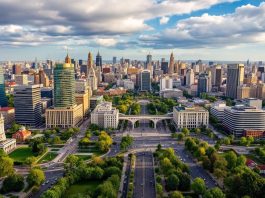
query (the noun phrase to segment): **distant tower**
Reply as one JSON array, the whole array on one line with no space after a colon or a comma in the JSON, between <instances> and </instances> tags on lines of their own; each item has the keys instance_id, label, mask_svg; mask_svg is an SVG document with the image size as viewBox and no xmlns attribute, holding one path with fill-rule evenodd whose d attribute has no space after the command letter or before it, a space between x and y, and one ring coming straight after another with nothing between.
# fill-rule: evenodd
<instances>
[{"instance_id":1,"label":"distant tower","mask_svg":"<svg viewBox=\"0 0 265 198\"><path fill-rule=\"evenodd\" d=\"M174 72L174 58L173 51L170 56L169 69L169 74L173 74Z\"/></svg>"},{"instance_id":2,"label":"distant tower","mask_svg":"<svg viewBox=\"0 0 265 198\"><path fill-rule=\"evenodd\" d=\"M9 104L7 104L7 100L5 90L5 85L4 76L4 72L3 67L0 67L0 107L5 107Z\"/></svg>"},{"instance_id":3,"label":"distant tower","mask_svg":"<svg viewBox=\"0 0 265 198\"><path fill-rule=\"evenodd\" d=\"M97 69L99 66L100 71L102 71L102 57L99 52L99 50L96 57L96 63Z\"/></svg>"},{"instance_id":4,"label":"distant tower","mask_svg":"<svg viewBox=\"0 0 265 198\"><path fill-rule=\"evenodd\" d=\"M92 91L98 90L97 89L97 79L95 71L93 65L93 60L92 55L89 51L88 58L88 64L87 62L88 66L87 64L88 68L88 76L87 76L89 83L90 86Z\"/></svg>"},{"instance_id":5,"label":"distant tower","mask_svg":"<svg viewBox=\"0 0 265 198\"><path fill-rule=\"evenodd\" d=\"M140 74L140 81L141 79L140 83L141 91L150 91L151 89L151 74L149 70L142 70Z\"/></svg>"},{"instance_id":6,"label":"distant tower","mask_svg":"<svg viewBox=\"0 0 265 198\"><path fill-rule=\"evenodd\" d=\"M235 99L237 96L237 90L238 86L239 86L243 84L244 76L244 64L230 64L229 66L228 64L227 75L227 81L226 92L226 96Z\"/></svg>"},{"instance_id":7,"label":"distant tower","mask_svg":"<svg viewBox=\"0 0 265 198\"><path fill-rule=\"evenodd\" d=\"M75 105L75 83L74 66L75 65L71 64L71 60L68 54L67 55L64 64L56 64L56 66L54 70L54 106L57 107L71 107Z\"/></svg>"}]
</instances>

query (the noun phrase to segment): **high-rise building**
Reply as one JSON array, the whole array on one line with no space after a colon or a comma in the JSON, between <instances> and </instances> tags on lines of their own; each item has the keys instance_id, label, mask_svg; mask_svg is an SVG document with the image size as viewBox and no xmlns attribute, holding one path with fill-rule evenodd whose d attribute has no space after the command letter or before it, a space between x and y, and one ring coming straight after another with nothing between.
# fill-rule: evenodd
<instances>
[{"instance_id":1,"label":"high-rise building","mask_svg":"<svg viewBox=\"0 0 265 198\"><path fill-rule=\"evenodd\" d=\"M218 92L219 91L222 84L222 69L220 65L217 65L215 68L215 75L214 86L218 88Z\"/></svg>"},{"instance_id":2,"label":"high-rise building","mask_svg":"<svg viewBox=\"0 0 265 198\"><path fill-rule=\"evenodd\" d=\"M42 104L41 103L41 92L40 94L41 85L23 85L19 86L15 86L14 93L14 97L15 115L15 119L16 123L21 124L26 126L37 127L41 125Z\"/></svg>"},{"instance_id":3,"label":"high-rise building","mask_svg":"<svg viewBox=\"0 0 265 198\"><path fill-rule=\"evenodd\" d=\"M175 73L174 72L174 58L173 51L170 56L169 69L168 73L171 74Z\"/></svg>"},{"instance_id":4,"label":"high-rise building","mask_svg":"<svg viewBox=\"0 0 265 198\"><path fill-rule=\"evenodd\" d=\"M54 70L54 106L57 107L71 107L75 105L75 81L74 70L74 66L75 65L71 64L71 60L69 56L67 55L66 59L64 64L56 64L56 66Z\"/></svg>"},{"instance_id":5,"label":"high-rise building","mask_svg":"<svg viewBox=\"0 0 265 198\"><path fill-rule=\"evenodd\" d=\"M149 54L147 56L146 65L151 64L152 64L152 56L149 51Z\"/></svg>"},{"instance_id":6,"label":"high-rise building","mask_svg":"<svg viewBox=\"0 0 265 198\"><path fill-rule=\"evenodd\" d=\"M22 74L20 75L15 75L15 79L16 85L28 85L28 75L26 74ZM35 74L34 77L34 83L36 79L36 78ZM36 83L34 84L38 84L40 83Z\"/></svg>"},{"instance_id":7,"label":"high-rise building","mask_svg":"<svg viewBox=\"0 0 265 198\"><path fill-rule=\"evenodd\" d=\"M173 79L168 76L161 78L160 81L160 91L162 91L166 89L173 89Z\"/></svg>"},{"instance_id":8,"label":"high-rise building","mask_svg":"<svg viewBox=\"0 0 265 198\"><path fill-rule=\"evenodd\" d=\"M93 60L92 55L89 51L88 56L88 61L87 65L88 69L88 77L87 75L88 81L90 86L92 91L93 91L97 90L97 86L98 86L96 73L93 66Z\"/></svg>"},{"instance_id":9,"label":"high-rise building","mask_svg":"<svg viewBox=\"0 0 265 198\"><path fill-rule=\"evenodd\" d=\"M140 83L141 91L150 91L151 89L151 74L149 70L142 70L140 73Z\"/></svg>"},{"instance_id":10,"label":"high-rise building","mask_svg":"<svg viewBox=\"0 0 265 198\"><path fill-rule=\"evenodd\" d=\"M193 69L188 69L186 75L186 86L190 86L194 84L195 75Z\"/></svg>"},{"instance_id":11,"label":"high-rise building","mask_svg":"<svg viewBox=\"0 0 265 198\"><path fill-rule=\"evenodd\" d=\"M12 68L12 74L19 75L23 72L22 71L21 65L13 65Z\"/></svg>"},{"instance_id":12,"label":"high-rise building","mask_svg":"<svg viewBox=\"0 0 265 198\"><path fill-rule=\"evenodd\" d=\"M198 83L197 92L198 96L202 93L206 93L211 91L211 80L209 75L204 73L199 75Z\"/></svg>"},{"instance_id":13,"label":"high-rise building","mask_svg":"<svg viewBox=\"0 0 265 198\"><path fill-rule=\"evenodd\" d=\"M244 80L244 64L230 64L229 66L228 64L227 77L226 95L227 96L231 98L236 98L237 96L237 90L238 86L242 85Z\"/></svg>"},{"instance_id":14,"label":"high-rise building","mask_svg":"<svg viewBox=\"0 0 265 198\"><path fill-rule=\"evenodd\" d=\"M163 72L163 74L168 74L168 62L161 62L161 69Z\"/></svg>"},{"instance_id":15,"label":"high-rise building","mask_svg":"<svg viewBox=\"0 0 265 198\"><path fill-rule=\"evenodd\" d=\"M99 50L96 57L96 66L101 72L102 70L102 57L99 52Z\"/></svg>"},{"instance_id":16,"label":"high-rise building","mask_svg":"<svg viewBox=\"0 0 265 198\"><path fill-rule=\"evenodd\" d=\"M8 105L7 102L6 94L5 89L5 84L4 75L4 71L3 67L0 66L0 107L6 107Z\"/></svg>"},{"instance_id":17,"label":"high-rise building","mask_svg":"<svg viewBox=\"0 0 265 198\"><path fill-rule=\"evenodd\" d=\"M114 66L117 62L117 57L113 57L113 64Z\"/></svg>"}]
</instances>

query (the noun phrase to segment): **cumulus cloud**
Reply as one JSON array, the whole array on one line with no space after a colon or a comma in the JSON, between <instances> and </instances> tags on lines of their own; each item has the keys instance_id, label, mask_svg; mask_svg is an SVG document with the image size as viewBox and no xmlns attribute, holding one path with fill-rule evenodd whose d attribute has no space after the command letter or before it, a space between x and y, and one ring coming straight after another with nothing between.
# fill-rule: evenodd
<instances>
[{"instance_id":1,"label":"cumulus cloud","mask_svg":"<svg viewBox=\"0 0 265 198\"><path fill-rule=\"evenodd\" d=\"M6 42L4 39L14 40L19 39L18 43L23 42L23 38L27 37L27 41L33 41L35 44L47 42L60 42L63 38L67 40L69 35L79 42L82 39L89 39L95 35L100 36L104 36L129 35L136 32L151 30L151 27L144 23L148 20L161 17L161 24L165 24L168 20L168 16L190 13L197 10L206 9L214 5L225 2L232 2L238 0L200 0L194 1L188 0L162 0L158 1L152 0L135 0L131 1L119 0L99 0L95 1L89 0L80 1L72 0L56 1L52 0L29 0L21 2L21 0L0 0L0 32L1 36L3 30L6 27L10 28L9 38L0 36L0 42ZM25 33L25 35L19 33L14 35L12 31ZM23 30L17 30L11 29L18 27ZM112 40L112 45L114 45Z\"/></svg>"},{"instance_id":2,"label":"cumulus cloud","mask_svg":"<svg viewBox=\"0 0 265 198\"><path fill-rule=\"evenodd\" d=\"M165 16L164 16L160 18L160 23L161 25L166 24L167 24L170 18Z\"/></svg>"},{"instance_id":3,"label":"cumulus cloud","mask_svg":"<svg viewBox=\"0 0 265 198\"><path fill-rule=\"evenodd\" d=\"M234 46L244 43L255 43L259 42L265 43L265 3L261 3L259 6L247 5L239 7L236 9L235 13L219 16L204 14L199 17L191 17L186 19L180 20L174 28L167 29L160 34L141 36L139 38L143 47L164 48L170 48L174 47L185 48L190 48L205 47L203 48Z\"/></svg>"}]
</instances>

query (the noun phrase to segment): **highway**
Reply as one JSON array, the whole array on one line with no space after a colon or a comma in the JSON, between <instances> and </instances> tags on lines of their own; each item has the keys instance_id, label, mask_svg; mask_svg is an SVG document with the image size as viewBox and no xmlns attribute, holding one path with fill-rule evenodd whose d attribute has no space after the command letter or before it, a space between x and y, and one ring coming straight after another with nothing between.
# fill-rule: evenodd
<instances>
[{"instance_id":1,"label":"highway","mask_svg":"<svg viewBox=\"0 0 265 198\"><path fill-rule=\"evenodd\" d=\"M136 154L136 164L135 169L134 186L133 197L136 198L154 198L156 197L155 184L154 172L153 161L153 156L151 152L142 152Z\"/></svg>"}]
</instances>

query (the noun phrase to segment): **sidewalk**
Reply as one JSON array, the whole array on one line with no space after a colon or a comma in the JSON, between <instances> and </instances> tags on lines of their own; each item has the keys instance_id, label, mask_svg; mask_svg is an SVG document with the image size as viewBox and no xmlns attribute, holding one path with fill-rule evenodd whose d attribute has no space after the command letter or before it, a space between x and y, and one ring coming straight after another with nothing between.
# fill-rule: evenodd
<instances>
[{"instance_id":1,"label":"sidewalk","mask_svg":"<svg viewBox=\"0 0 265 198\"><path fill-rule=\"evenodd\" d=\"M124 161L123 165L122 174L121 178L119 191L118 194L118 198L120 198L122 194L124 186L124 181L126 169L128 161L128 155L126 152L124 155Z\"/></svg>"}]
</instances>

